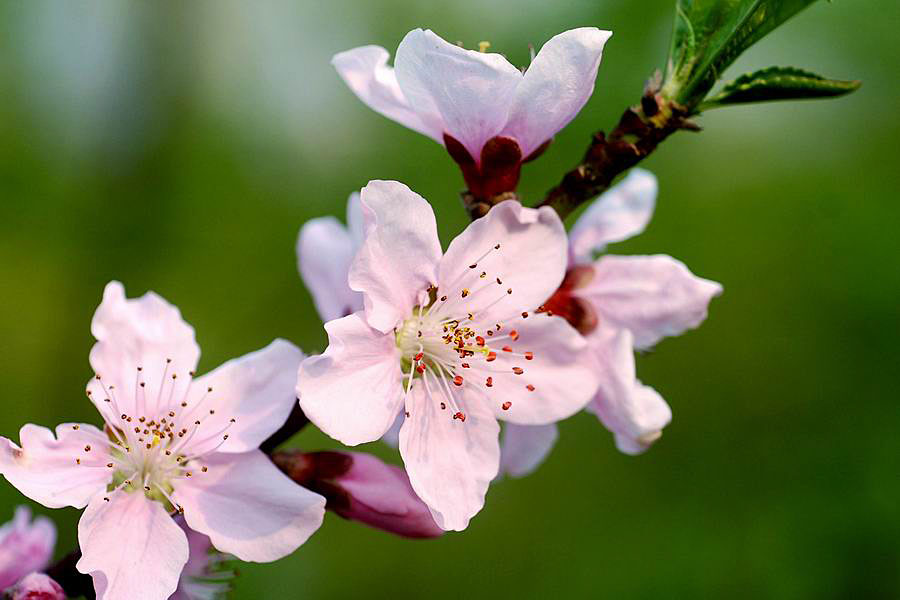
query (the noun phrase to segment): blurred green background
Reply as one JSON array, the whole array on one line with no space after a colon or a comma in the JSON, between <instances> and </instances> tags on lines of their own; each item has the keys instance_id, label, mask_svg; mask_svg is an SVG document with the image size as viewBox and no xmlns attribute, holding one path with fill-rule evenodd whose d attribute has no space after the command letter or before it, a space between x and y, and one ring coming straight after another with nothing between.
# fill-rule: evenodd
<instances>
[{"instance_id":1,"label":"blurred green background","mask_svg":"<svg viewBox=\"0 0 900 600\"><path fill-rule=\"evenodd\" d=\"M560 441L546 464L532 477L497 482L468 531L427 542L405 541L328 515L324 528L294 555L274 565L245 565L234 596L245 599L362 597L859 598L900 598L900 405L898 401L900 306L897 86L900 4L838 1L817 3L745 54L729 74L777 64L802 66L831 77L864 80L861 91L842 99L722 109L701 117L702 134L678 133L645 163L661 179L657 213L646 234L612 248L617 253L669 253L725 287L704 326L639 358L639 376L670 401L675 418L658 445L641 457L622 456L594 417L583 413L562 424ZM434 203L445 245L467 222L457 196L462 177L440 146L369 111L347 90L328 64L334 52L373 42L394 51L405 32L420 25L472 47L485 38L518 65L554 33L586 24L612 29L593 99L540 160L527 166L520 191L533 202L578 160L593 129L611 126L666 56L673 0L552 2L531 0L431 2L298 1L292 2L6 2L0 5L0 324L1 435L13 437L24 422L97 421L81 390L89 377L90 319L108 279L121 279L132 296L152 288L180 307L204 350L201 372L284 336L310 352L322 350L326 338L295 267L294 242L301 223L314 216L343 213L347 194L374 178L402 180ZM34 508L60 524L60 554L74 546L77 511ZM25 499L3 481L0 485L0 521ZM317 431L306 430L291 443L309 449L338 446ZM396 461L388 448L375 443L370 450Z\"/></svg>"}]
</instances>

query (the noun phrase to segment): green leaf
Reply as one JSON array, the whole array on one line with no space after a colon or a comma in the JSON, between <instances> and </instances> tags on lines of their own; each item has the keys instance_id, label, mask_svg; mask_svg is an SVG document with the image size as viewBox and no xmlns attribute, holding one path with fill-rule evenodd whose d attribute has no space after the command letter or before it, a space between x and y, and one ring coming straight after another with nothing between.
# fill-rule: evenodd
<instances>
[{"instance_id":1,"label":"green leaf","mask_svg":"<svg viewBox=\"0 0 900 600\"><path fill-rule=\"evenodd\" d=\"M832 80L794 67L772 67L743 75L723 87L721 91L703 102L697 107L700 111L727 105L767 101L805 99L831 97L847 94L859 88L861 83L857 81Z\"/></svg>"},{"instance_id":2,"label":"green leaf","mask_svg":"<svg viewBox=\"0 0 900 600\"><path fill-rule=\"evenodd\" d=\"M676 0L676 16L663 93L667 97L692 109L706 96L722 73L742 52L815 0Z\"/></svg>"}]
</instances>

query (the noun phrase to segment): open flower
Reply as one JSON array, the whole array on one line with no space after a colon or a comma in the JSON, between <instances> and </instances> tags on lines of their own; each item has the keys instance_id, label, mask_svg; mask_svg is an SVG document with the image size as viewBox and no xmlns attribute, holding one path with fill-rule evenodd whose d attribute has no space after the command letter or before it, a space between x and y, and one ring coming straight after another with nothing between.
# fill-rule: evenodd
<instances>
[{"instance_id":1,"label":"open flower","mask_svg":"<svg viewBox=\"0 0 900 600\"><path fill-rule=\"evenodd\" d=\"M47 565L53 553L56 537L56 529L52 522L45 517L38 517L32 523L30 510L23 505L15 510L13 520L0 526L0 593L31 572L43 570Z\"/></svg>"},{"instance_id":2,"label":"open flower","mask_svg":"<svg viewBox=\"0 0 900 600\"><path fill-rule=\"evenodd\" d=\"M706 318L708 303L723 290L720 284L694 276L683 263L665 255L639 256L605 255L594 262L592 253L603 251L608 244L624 240L643 231L653 212L657 191L656 177L646 171L634 168L627 178L597 199L581 217L570 232L570 266L564 282L544 307L552 313L564 317L585 336L602 369L598 393L588 407L614 435L617 447L628 455L643 452L657 439L671 419L671 411L661 395L635 378L634 349L648 349L665 337L678 335L699 325ZM521 427L505 431L504 445L505 471L515 475L527 473L540 463L555 442L555 425L547 425L540 428Z\"/></svg>"},{"instance_id":3,"label":"open flower","mask_svg":"<svg viewBox=\"0 0 900 600\"><path fill-rule=\"evenodd\" d=\"M295 550L321 525L325 499L291 482L256 448L284 423L294 404L293 375L303 354L288 342L277 340L262 350L228 362L203 377L193 378L199 354L192 327L182 320L178 309L153 293L127 301L121 284L113 281L105 288L103 300L93 318L91 330L97 340L89 356L95 374L86 391L105 423L102 430L87 424L60 424L55 431L29 424L20 430L20 446L0 437L0 473L26 496L48 507L86 507L79 524L78 538L82 553L77 569L92 575L98 599L167 599L175 590L188 556L188 540L171 515L182 511L188 527L208 536L216 548L246 561L270 562Z\"/></svg>"},{"instance_id":4,"label":"open flower","mask_svg":"<svg viewBox=\"0 0 900 600\"><path fill-rule=\"evenodd\" d=\"M60 585L54 580L44 573L32 572L24 577L14 586L7 590L4 596L5 600L66 600L66 594Z\"/></svg>"},{"instance_id":5,"label":"open flower","mask_svg":"<svg viewBox=\"0 0 900 600\"><path fill-rule=\"evenodd\" d=\"M377 112L443 144L461 168L470 191L478 197L493 196L516 188L522 163L536 157L556 133L574 118L592 94L603 48L612 33L586 26L559 34L546 43L523 73L499 54L468 50L447 42L429 30L416 29L407 34L398 47L393 69L387 65L389 54L384 48L369 45L338 53L332 61L339 74L358 97Z\"/></svg>"},{"instance_id":6,"label":"open flower","mask_svg":"<svg viewBox=\"0 0 900 600\"><path fill-rule=\"evenodd\" d=\"M349 446L376 440L386 432L402 408L406 417L399 434L399 446L411 484L443 529L463 529L483 505L485 492L499 469L498 418L520 424L544 424L564 418L583 408L594 394L598 383L594 361L583 338L563 319L533 313L557 288L565 273L567 247L564 228L552 208L528 209L513 201L502 202L456 237L442 256L433 212L425 200L398 182L374 181L361 194L366 237L350 268L349 287L363 294L365 310L326 323L330 343L323 355L308 358L300 365L297 389L303 410L320 429Z\"/></svg>"},{"instance_id":7,"label":"open flower","mask_svg":"<svg viewBox=\"0 0 900 600\"><path fill-rule=\"evenodd\" d=\"M363 227L359 193L353 192L347 202L347 226L342 225L338 220L330 216L314 218L304 223L299 233L296 248L298 269L303 280L310 292L317 310L323 322L345 316L363 308L362 295L350 289L347 279L350 264L363 241Z\"/></svg>"}]
</instances>

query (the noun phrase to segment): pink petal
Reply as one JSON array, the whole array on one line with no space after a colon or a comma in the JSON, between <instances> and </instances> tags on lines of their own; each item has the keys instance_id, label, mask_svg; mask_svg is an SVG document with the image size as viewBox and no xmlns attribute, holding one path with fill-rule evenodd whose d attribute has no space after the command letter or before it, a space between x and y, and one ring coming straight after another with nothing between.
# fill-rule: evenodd
<instances>
[{"instance_id":1,"label":"pink petal","mask_svg":"<svg viewBox=\"0 0 900 600\"><path fill-rule=\"evenodd\" d=\"M633 338L629 331L606 328L589 337L592 347L603 367L600 389L589 408L615 436L616 444L620 451L629 454L637 454L647 449L661 435L662 429L671 421L671 411L660 395L653 389L640 383L635 376L635 366L632 345Z\"/></svg>"},{"instance_id":2,"label":"pink petal","mask_svg":"<svg viewBox=\"0 0 900 600\"><path fill-rule=\"evenodd\" d=\"M52 522L45 517L38 517L31 523L31 512L26 506L18 506L12 521L0 527L0 590L6 589L28 574L45 568L53 554L56 538L56 529Z\"/></svg>"},{"instance_id":3,"label":"pink petal","mask_svg":"<svg viewBox=\"0 0 900 600\"><path fill-rule=\"evenodd\" d=\"M56 436L47 428L29 424L22 427L19 433L21 448L8 439L0 437L0 473L24 495L49 508L59 508L67 506L81 508L88 504L93 495L105 489L112 478L112 471L104 466L108 461L107 445L103 441L107 436L92 425L67 423L56 427Z\"/></svg>"},{"instance_id":4,"label":"pink petal","mask_svg":"<svg viewBox=\"0 0 900 600\"><path fill-rule=\"evenodd\" d=\"M306 541L320 526L324 517L325 499L294 483L278 470L261 451L252 451L242 454L214 454L204 457L202 461L208 468L207 473L200 473L191 478L174 482L174 498L184 509L184 517L191 529L207 535L218 550L232 554L245 561L256 562L270 562L290 554Z\"/></svg>"},{"instance_id":5,"label":"pink petal","mask_svg":"<svg viewBox=\"0 0 900 600\"><path fill-rule=\"evenodd\" d=\"M161 503L147 499L141 492L119 492L109 495L109 503L100 494L93 499L81 517L78 528L78 537L82 555L76 569L93 577L98 600L116 600L122 598L133 600L156 600L168 597L176 590L181 572L188 558L188 543L183 531L170 516Z\"/></svg>"},{"instance_id":6,"label":"pink petal","mask_svg":"<svg viewBox=\"0 0 900 600\"><path fill-rule=\"evenodd\" d=\"M508 423L504 426L501 447L501 471L515 477L522 477L531 473L545 460L558 438L558 430L556 424L539 425L533 426Z\"/></svg>"},{"instance_id":7,"label":"pink petal","mask_svg":"<svg viewBox=\"0 0 900 600\"><path fill-rule=\"evenodd\" d=\"M567 418L585 407L595 395L599 381L596 359L582 336L561 317L549 317L545 314L535 314L512 324L506 324L507 330L514 329L518 335L516 342L498 341L490 347L509 347L513 352L496 351L496 360L490 363L472 362L465 378L481 388L496 417L505 421L522 425L544 425ZM492 378L492 385L489 389L483 386L488 376ZM530 361L522 355L527 352L534 353Z\"/></svg>"},{"instance_id":8,"label":"pink petal","mask_svg":"<svg viewBox=\"0 0 900 600\"><path fill-rule=\"evenodd\" d=\"M348 230L333 217L321 217L306 222L301 229L297 243L297 253L298 267L302 278L313 298L317 310L323 322L338 318L361 309L363 305L361 294L350 289L347 280L350 264L357 249Z\"/></svg>"},{"instance_id":9,"label":"pink petal","mask_svg":"<svg viewBox=\"0 0 900 600\"><path fill-rule=\"evenodd\" d=\"M612 32L585 26L556 35L543 46L526 71L523 80L516 91L508 122L502 133L518 140L524 157L550 139L576 116L592 94L604 46Z\"/></svg>"},{"instance_id":10,"label":"pink petal","mask_svg":"<svg viewBox=\"0 0 900 600\"><path fill-rule=\"evenodd\" d=\"M340 503L335 506L335 511L345 518L362 522L389 532L408 537L435 537L444 533L435 523L428 508L415 494L403 469L386 463L371 455L360 453L347 453L352 461L350 469L335 481L346 494L346 505Z\"/></svg>"},{"instance_id":11,"label":"pink petal","mask_svg":"<svg viewBox=\"0 0 900 600\"><path fill-rule=\"evenodd\" d=\"M567 263L567 241L564 227L555 211L548 207L537 209L522 207L517 201L505 201L493 207L486 216L476 220L452 241L439 266L439 295L446 294L449 298L442 308L445 313L474 313L479 322L501 321L518 315L523 311L536 309L556 291L564 277ZM463 288L469 292L463 297Z\"/></svg>"},{"instance_id":12,"label":"pink petal","mask_svg":"<svg viewBox=\"0 0 900 600\"><path fill-rule=\"evenodd\" d=\"M464 49L445 41L429 30L416 29L408 33L399 45L395 61L397 80L410 105L424 118L436 112L441 115L444 125L444 132L461 142L475 160L479 160L482 148L489 139L500 133L506 122L510 104L522 79L522 74L501 55Z\"/></svg>"},{"instance_id":13,"label":"pink petal","mask_svg":"<svg viewBox=\"0 0 900 600\"><path fill-rule=\"evenodd\" d=\"M406 408L410 415L400 431L400 451L413 488L421 499L428 505L437 524L444 530L462 530L466 528L471 517L481 511L488 486L498 473L500 452L498 440L499 426L495 418L479 399L461 395L459 410L465 414L465 420L453 418L453 409L441 410L439 398L429 396L424 385L417 381L408 397Z\"/></svg>"},{"instance_id":14,"label":"pink petal","mask_svg":"<svg viewBox=\"0 0 900 600\"><path fill-rule=\"evenodd\" d=\"M441 251L434 214L429 204L420 196L401 183L392 181L372 181L362 190L361 197L366 227L366 238L351 265L349 279L351 289L364 293L366 321L377 330L388 333L410 314L421 293L436 280L435 274Z\"/></svg>"},{"instance_id":15,"label":"pink petal","mask_svg":"<svg viewBox=\"0 0 900 600\"><path fill-rule=\"evenodd\" d=\"M602 252L608 244L622 241L642 232L652 216L658 189L656 177L647 170L634 168L626 178L596 199L580 217L570 231L569 238L570 249L575 263L587 263L593 260L593 252Z\"/></svg>"},{"instance_id":16,"label":"pink petal","mask_svg":"<svg viewBox=\"0 0 900 600\"><path fill-rule=\"evenodd\" d=\"M590 302L599 315L601 327L605 324L617 328L629 329L634 335L634 345L639 348L650 347L666 336L674 336L696 327L706 318L709 301L722 292L722 286L715 282L697 277L691 273L683 263L667 255L639 256L608 256L601 257L594 265L595 275L588 286L574 293Z\"/></svg>"},{"instance_id":17,"label":"pink petal","mask_svg":"<svg viewBox=\"0 0 900 600\"><path fill-rule=\"evenodd\" d=\"M300 350L285 340L277 339L263 349L229 361L207 374L195 380L187 400L185 419L195 418L202 420L202 427L186 447L191 453L200 453L222 442L220 435L211 436L206 433L227 432L228 440L217 449L221 452L238 453L258 448L262 442L283 425L295 404L296 373L304 356Z\"/></svg>"},{"instance_id":18,"label":"pink petal","mask_svg":"<svg viewBox=\"0 0 900 600\"><path fill-rule=\"evenodd\" d=\"M325 328L329 338L329 345L323 354L305 359L300 365L296 390L302 409L309 419L325 433L347 445L354 445L379 439L393 423L402 406L403 394L399 351L396 346L393 333L384 334L368 326L359 312L349 316L326 323Z\"/></svg>"},{"instance_id":19,"label":"pink petal","mask_svg":"<svg viewBox=\"0 0 900 600\"><path fill-rule=\"evenodd\" d=\"M439 113L426 104L421 104L413 110L400 88L393 68L387 65L389 54L385 49L378 46L369 45L356 48L335 55L332 60L333 65L350 89L369 107L386 117L442 143L443 123Z\"/></svg>"},{"instance_id":20,"label":"pink petal","mask_svg":"<svg viewBox=\"0 0 900 600\"><path fill-rule=\"evenodd\" d=\"M128 300L121 282L112 281L105 287L103 299L93 318L91 330L97 341L90 352L90 362L95 373L101 376L101 381L92 380L89 386L94 403L113 423L120 416L102 401L107 397L106 390L114 395L119 410L129 414L139 413L134 402L137 368L142 367L142 379L147 383L143 393L150 398L156 398L162 383L175 386L174 397L182 397L191 378L187 375L196 368L200 353L192 327L183 320L178 309L151 291L139 298ZM173 373L181 379L171 380Z\"/></svg>"},{"instance_id":21,"label":"pink petal","mask_svg":"<svg viewBox=\"0 0 900 600\"><path fill-rule=\"evenodd\" d=\"M398 448L399 442L399 433L403 423L405 420L405 416L403 412L399 412L397 416L392 424L385 434L382 436L381 441L393 448Z\"/></svg>"}]
</instances>

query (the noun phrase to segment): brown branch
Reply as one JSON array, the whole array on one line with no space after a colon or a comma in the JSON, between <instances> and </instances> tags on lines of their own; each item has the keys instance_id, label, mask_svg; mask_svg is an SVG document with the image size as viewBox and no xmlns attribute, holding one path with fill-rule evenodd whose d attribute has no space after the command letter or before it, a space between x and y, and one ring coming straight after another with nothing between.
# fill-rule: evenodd
<instances>
[{"instance_id":1,"label":"brown branch","mask_svg":"<svg viewBox=\"0 0 900 600\"><path fill-rule=\"evenodd\" d=\"M657 146L671 134L681 129L699 131L699 127L689 119L689 110L658 94L658 77L649 83L639 105L627 109L612 132L607 136L601 131L594 134L590 145L581 163L566 174L558 185L549 191L539 206L552 206L563 220L580 205L607 190L617 176L638 163L655 150Z\"/></svg>"}]
</instances>

